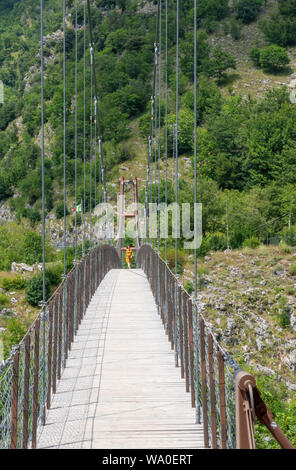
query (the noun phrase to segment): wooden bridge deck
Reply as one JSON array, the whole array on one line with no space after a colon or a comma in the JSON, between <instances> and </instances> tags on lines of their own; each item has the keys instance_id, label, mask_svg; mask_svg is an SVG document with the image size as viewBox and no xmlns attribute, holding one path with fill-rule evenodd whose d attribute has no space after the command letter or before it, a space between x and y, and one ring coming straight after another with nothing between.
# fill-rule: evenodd
<instances>
[{"instance_id":1,"label":"wooden bridge deck","mask_svg":"<svg viewBox=\"0 0 296 470\"><path fill-rule=\"evenodd\" d=\"M90 448L117 449L156 448L166 449L173 448L203 448L203 436L202 425L195 425L195 410L191 408L190 394L185 392L184 380L180 379L180 370L174 367L174 354L171 350L145 274L140 270L112 270L107 275L94 295L72 346L62 378L58 385L57 392L53 397L51 409L47 413L46 425L38 428L38 448Z\"/></svg>"}]
</instances>

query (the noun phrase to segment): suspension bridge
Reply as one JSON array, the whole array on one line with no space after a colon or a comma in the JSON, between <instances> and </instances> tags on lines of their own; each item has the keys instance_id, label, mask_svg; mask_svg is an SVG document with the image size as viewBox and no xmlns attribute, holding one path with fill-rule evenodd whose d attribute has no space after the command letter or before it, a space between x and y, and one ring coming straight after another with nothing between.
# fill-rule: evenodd
<instances>
[{"instance_id":1,"label":"suspension bridge","mask_svg":"<svg viewBox=\"0 0 296 470\"><path fill-rule=\"evenodd\" d=\"M41 311L21 342L14 348L11 355L0 368L0 448L25 448L151 448L212 449L255 448L254 425L256 418L266 427L283 448L294 448L277 425L269 409L262 400L253 375L243 371L219 343L199 310L197 301L196 250L195 255L195 296L190 296L167 264L167 244L165 244L165 259L161 259L159 233L156 241L140 238L136 228L136 269L121 269L122 237L117 240L117 247L111 239L102 245L90 237L90 248L87 253L84 238L82 259L77 258L77 210L75 218L75 262L71 272L66 271L66 150L64 138L64 261L65 269L61 284L48 301L45 296L45 265L44 122L43 0L41 1L41 89L43 248L43 301ZM146 209L150 201L159 201L161 112L160 107L161 88L162 28L162 7L165 2L165 91L166 105L165 128L166 198L167 194L167 1L159 0L158 4L154 50L155 56L152 85L151 120L148 154L146 193ZM100 191L96 200L96 172L94 176L95 198L90 204L107 200L104 163L98 106L94 47L90 1L84 3L84 53L86 57L86 16L87 10L90 43L92 144L90 157L99 155ZM176 203L178 199L178 38L179 5L176 1L176 122L174 136L174 155L176 162ZM77 204L77 0L74 5L75 13L75 200ZM134 217L136 227L138 222L137 202L137 181L132 180L135 209L134 214L125 214L123 207L118 216L122 228L126 217ZM65 55L66 28L66 4L64 0L63 7L64 33L64 86L66 82ZM194 86L196 99L196 34L194 45ZM85 228L85 157L84 152L84 185L83 222ZM66 133L66 100L64 87L64 137ZM195 199L196 203L196 122L195 118ZM196 32L196 4L194 0L194 27ZM124 178L120 182L120 193L124 194ZM176 238L176 272L178 263L178 247Z\"/></svg>"}]
</instances>

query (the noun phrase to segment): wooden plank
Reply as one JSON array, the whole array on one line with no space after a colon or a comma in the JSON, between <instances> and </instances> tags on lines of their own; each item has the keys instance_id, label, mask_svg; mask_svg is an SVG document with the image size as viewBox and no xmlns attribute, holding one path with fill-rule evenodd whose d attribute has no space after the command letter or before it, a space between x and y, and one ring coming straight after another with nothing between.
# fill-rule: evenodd
<instances>
[{"instance_id":1,"label":"wooden plank","mask_svg":"<svg viewBox=\"0 0 296 470\"><path fill-rule=\"evenodd\" d=\"M190 394L186 394L180 374L174 363L174 352L170 349L161 319L158 313L147 279L142 270L113 270L107 274L91 301L73 343L62 378L57 387L57 392L52 399L52 405L47 418L48 425L41 429L38 447L79 448L133 448L200 448L204 446L202 425L195 425L195 411L192 407ZM88 413L81 413L85 407Z\"/></svg>"}]
</instances>

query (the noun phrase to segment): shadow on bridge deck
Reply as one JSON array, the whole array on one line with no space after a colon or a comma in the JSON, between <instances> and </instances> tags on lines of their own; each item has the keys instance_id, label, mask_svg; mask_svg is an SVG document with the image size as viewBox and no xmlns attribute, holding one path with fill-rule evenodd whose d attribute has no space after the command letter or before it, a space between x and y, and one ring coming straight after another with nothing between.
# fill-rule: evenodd
<instances>
[{"instance_id":1,"label":"shadow on bridge deck","mask_svg":"<svg viewBox=\"0 0 296 470\"><path fill-rule=\"evenodd\" d=\"M62 378L58 385L57 392L53 397L51 408L47 413L46 425L38 430L38 448L119 448L123 449L150 448L173 449L203 448L203 436L202 425L195 425L195 410L191 408L190 394L185 392L184 380L180 379L180 370L174 367L174 354L166 337L149 284L142 270L113 270L108 273L93 297L73 343Z\"/></svg>"}]
</instances>

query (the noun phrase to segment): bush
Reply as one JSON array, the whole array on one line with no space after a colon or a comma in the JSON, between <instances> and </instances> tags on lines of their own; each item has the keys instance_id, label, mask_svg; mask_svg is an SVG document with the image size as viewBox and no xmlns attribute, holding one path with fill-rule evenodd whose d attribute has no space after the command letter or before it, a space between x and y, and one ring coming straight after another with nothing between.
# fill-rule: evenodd
<instances>
[{"instance_id":1,"label":"bush","mask_svg":"<svg viewBox=\"0 0 296 470\"><path fill-rule=\"evenodd\" d=\"M262 5L262 0L239 0L237 4L236 9L237 13L236 14L237 18L241 20L242 22L247 24L250 23L256 19L259 13L260 9Z\"/></svg>"},{"instance_id":2,"label":"bush","mask_svg":"<svg viewBox=\"0 0 296 470\"><path fill-rule=\"evenodd\" d=\"M51 287L56 287L61 283L63 271L63 267L62 264L57 264L59 265L49 266L51 267L46 267L46 278Z\"/></svg>"},{"instance_id":3,"label":"bush","mask_svg":"<svg viewBox=\"0 0 296 470\"><path fill-rule=\"evenodd\" d=\"M254 237L247 238L249 239L244 240L243 245L244 248L249 248L253 249L257 248L260 244L260 240L256 237L252 236Z\"/></svg>"},{"instance_id":4,"label":"bush","mask_svg":"<svg viewBox=\"0 0 296 470\"><path fill-rule=\"evenodd\" d=\"M37 307L39 304L43 299L43 282L42 275L40 276L34 277L30 280L28 281L26 289L26 299L29 304L35 307ZM47 278L45 284L46 296L46 300L47 300L50 294L50 284Z\"/></svg>"},{"instance_id":5,"label":"bush","mask_svg":"<svg viewBox=\"0 0 296 470\"><path fill-rule=\"evenodd\" d=\"M226 249L227 247L227 243L226 236L222 233L218 232L210 235L207 239L210 246L210 250L213 251L222 251Z\"/></svg>"},{"instance_id":6,"label":"bush","mask_svg":"<svg viewBox=\"0 0 296 470\"><path fill-rule=\"evenodd\" d=\"M187 294L192 294L192 293L194 289L193 285L191 281L187 280L184 285L185 290L189 293Z\"/></svg>"},{"instance_id":7,"label":"bush","mask_svg":"<svg viewBox=\"0 0 296 470\"><path fill-rule=\"evenodd\" d=\"M282 238L286 243L287 245L292 246L296 246L296 226L292 226L291 228L284 229L282 232Z\"/></svg>"},{"instance_id":8,"label":"bush","mask_svg":"<svg viewBox=\"0 0 296 470\"><path fill-rule=\"evenodd\" d=\"M276 72L280 71L288 65L290 61L286 50L282 47L275 45L270 45L261 51L260 56L260 64L263 69L269 72Z\"/></svg>"},{"instance_id":9,"label":"bush","mask_svg":"<svg viewBox=\"0 0 296 470\"><path fill-rule=\"evenodd\" d=\"M62 219L64 216L64 203L61 203L57 205L55 211L57 220L58 219ZM67 216L69 212L68 211L66 207L66 214Z\"/></svg>"},{"instance_id":10,"label":"bush","mask_svg":"<svg viewBox=\"0 0 296 470\"><path fill-rule=\"evenodd\" d=\"M4 294L0 293L0 307L6 307L10 305L10 301L9 297Z\"/></svg>"},{"instance_id":11,"label":"bush","mask_svg":"<svg viewBox=\"0 0 296 470\"><path fill-rule=\"evenodd\" d=\"M16 345L22 340L26 333L26 327L18 320L14 318L12 318L7 321L6 328L6 330L2 336L4 348L4 358L6 358L10 355L12 347Z\"/></svg>"},{"instance_id":12,"label":"bush","mask_svg":"<svg viewBox=\"0 0 296 470\"><path fill-rule=\"evenodd\" d=\"M259 48L255 47L251 49L249 56L255 66L260 68L260 62L261 52Z\"/></svg>"},{"instance_id":13,"label":"bush","mask_svg":"<svg viewBox=\"0 0 296 470\"><path fill-rule=\"evenodd\" d=\"M197 250L197 256L200 258L202 258L208 254L211 250L209 241L207 239L203 239L201 245Z\"/></svg>"},{"instance_id":14,"label":"bush","mask_svg":"<svg viewBox=\"0 0 296 470\"><path fill-rule=\"evenodd\" d=\"M295 263L291 265L289 269L289 274L293 276L296 276L296 265Z\"/></svg>"},{"instance_id":15,"label":"bush","mask_svg":"<svg viewBox=\"0 0 296 470\"><path fill-rule=\"evenodd\" d=\"M24 240L24 249L23 247L24 259L25 263L29 264L33 264L42 260L42 236L33 231L30 231L26 233Z\"/></svg>"},{"instance_id":16,"label":"bush","mask_svg":"<svg viewBox=\"0 0 296 470\"><path fill-rule=\"evenodd\" d=\"M184 265L186 260L186 256L181 250L177 250L177 254L178 258L177 263L177 274L182 274L184 269ZM175 262L175 250L174 248L170 248L169 250L168 248L167 254L168 264L171 270L175 273L176 269Z\"/></svg>"},{"instance_id":17,"label":"bush","mask_svg":"<svg viewBox=\"0 0 296 470\"><path fill-rule=\"evenodd\" d=\"M230 24L230 33L232 37L234 40L238 40L241 39L241 32L242 26L240 22L233 20L232 20Z\"/></svg>"},{"instance_id":18,"label":"bush","mask_svg":"<svg viewBox=\"0 0 296 470\"><path fill-rule=\"evenodd\" d=\"M18 277L12 278L3 278L2 281L2 288L8 291L13 289L18 290L24 289L26 285L26 280L23 278L19 276Z\"/></svg>"}]
</instances>

